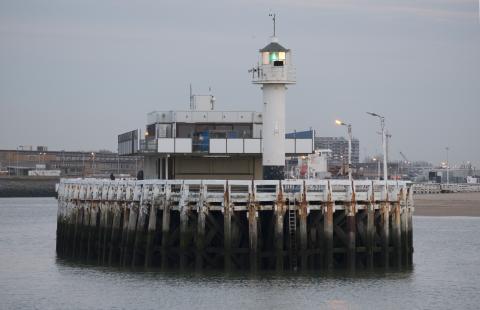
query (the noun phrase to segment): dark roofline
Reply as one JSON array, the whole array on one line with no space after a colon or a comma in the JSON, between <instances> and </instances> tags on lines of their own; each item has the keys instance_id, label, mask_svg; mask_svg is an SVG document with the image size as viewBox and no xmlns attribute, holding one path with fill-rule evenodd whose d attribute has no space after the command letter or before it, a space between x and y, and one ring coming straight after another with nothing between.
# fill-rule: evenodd
<instances>
[{"instance_id":1,"label":"dark roofline","mask_svg":"<svg viewBox=\"0 0 480 310\"><path fill-rule=\"evenodd\" d=\"M285 48L278 43L276 42L272 42L270 43L262 49L260 49L260 52L289 52L290 50Z\"/></svg>"}]
</instances>

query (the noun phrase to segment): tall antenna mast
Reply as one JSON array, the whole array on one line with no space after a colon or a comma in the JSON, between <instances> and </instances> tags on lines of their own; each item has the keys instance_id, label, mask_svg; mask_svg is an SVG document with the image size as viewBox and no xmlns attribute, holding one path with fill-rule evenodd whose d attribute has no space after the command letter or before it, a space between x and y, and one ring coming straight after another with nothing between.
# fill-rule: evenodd
<instances>
[{"instance_id":1,"label":"tall antenna mast","mask_svg":"<svg viewBox=\"0 0 480 310\"><path fill-rule=\"evenodd\" d=\"M270 13L269 16L272 17L273 23L273 37L277 36L276 35L276 13Z\"/></svg>"}]
</instances>

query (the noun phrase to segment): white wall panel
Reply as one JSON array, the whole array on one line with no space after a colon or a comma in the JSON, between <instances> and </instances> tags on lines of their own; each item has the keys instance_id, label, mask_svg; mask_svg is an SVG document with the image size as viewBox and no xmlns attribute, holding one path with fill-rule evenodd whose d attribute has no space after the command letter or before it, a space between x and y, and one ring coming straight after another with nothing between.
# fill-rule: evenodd
<instances>
[{"instance_id":1,"label":"white wall panel","mask_svg":"<svg viewBox=\"0 0 480 310\"><path fill-rule=\"evenodd\" d=\"M243 153L243 139L227 139L227 153Z\"/></svg>"},{"instance_id":2,"label":"white wall panel","mask_svg":"<svg viewBox=\"0 0 480 310\"><path fill-rule=\"evenodd\" d=\"M238 120L237 121L238 112L223 112L222 121L225 122L237 122Z\"/></svg>"},{"instance_id":3,"label":"white wall panel","mask_svg":"<svg viewBox=\"0 0 480 310\"><path fill-rule=\"evenodd\" d=\"M295 153L295 139L285 139L285 153L290 154Z\"/></svg>"},{"instance_id":4,"label":"white wall panel","mask_svg":"<svg viewBox=\"0 0 480 310\"><path fill-rule=\"evenodd\" d=\"M212 111L214 112L208 112L208 122L221 122L222 120L222 112L218 112Z\"/></svg>"},{"instance_id":5,"label":"white wall panel","mask_svg":"<svg viewBox=\"0 0 480 310\"><path fill-rule=\"evenodd\" d=\"M244 153L253 154L261 153L261 139L245 139L244 149Z\"/></svg>"},{"instance_id":6,"label":"white wall panel","mask_svg":"<svg viewBox=\"0 0 480 310\"><path fill-rule=\"evenodd\" d=\"M175 153L191 153L192 151L192 139L190 138L176 138L175 141Z\"/></svg>"},{"instance_id":7,"label":"white wall panel","mask_svg":"<svg viewBox=\"0 0 480 310\"><path fill-rule=\"evenodd\" d=\"M210 153L214 154L215 153L222 153L222 154L226 153L226 139L211 139L209 140L210 146L209 144L210 152Z\"/></svg>"},{"instance_id":8,"label":"white wall panel","mask_svg":"<svg viewBox=\"0 0 480 310\"><path fill-rule=\"evenodd\" d=\"M192 122L192 117L191 112L185 111L177 111L179 112L175 112L175 121L178 122L185 122L189 123Z\"/></svg>"},{"instance_id":9,"label":"white wall panel","mask_svg":"<svg viewBox=\"0 0 480 310\"><path fill-rule=\"evenodd\" d=\"M172 138L160 138L162 139L158 139L158 152L161 153L174 153L175 149L174 148L174 139Z\"/></svg>"},{"instance_id":10,"label":"white wall panel","mask_svg":"<svg viewBox=\"0 0 480 310\"><path fill-rule=\"evenodd\" d=\"M251 112L239 112L238 115L238 121L244 123L251 123L253 120L253 113Z\"/></svg>"},{"instance_id":11,"label":"white wall panel","mask_svg":"<svg viewBox=\"0 0 480 310\"><path fill-rule=\"evenodd\" d=\"M190 113L192 113L192 116L193 122L197 122L202 123L208 122L208 115L209 113L205 111L195 111Z\"/></svg>"}]
</instances>

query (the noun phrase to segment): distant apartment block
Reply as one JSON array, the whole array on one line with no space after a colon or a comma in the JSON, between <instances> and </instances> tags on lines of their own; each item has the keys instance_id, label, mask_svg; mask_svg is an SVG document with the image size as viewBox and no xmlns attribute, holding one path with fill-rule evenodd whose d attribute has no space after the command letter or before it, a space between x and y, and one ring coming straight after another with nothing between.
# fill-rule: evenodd
<instances>
[{"instance_id":1,"label":"distant apartment block","mask_svg":"<svg viewBox=\"0 0 480 310\"><path fill-rule=\"evenodd\" d=\"M315 136L314 141L315 149L330 149L332 152L330 157L328 160L328 166L341 166L348 163L348 140L343 137L325 137ZM359 140L356 138L352 138L352 164L357 164L360 162L359 145Z\"/></svg>"}]
</instances>

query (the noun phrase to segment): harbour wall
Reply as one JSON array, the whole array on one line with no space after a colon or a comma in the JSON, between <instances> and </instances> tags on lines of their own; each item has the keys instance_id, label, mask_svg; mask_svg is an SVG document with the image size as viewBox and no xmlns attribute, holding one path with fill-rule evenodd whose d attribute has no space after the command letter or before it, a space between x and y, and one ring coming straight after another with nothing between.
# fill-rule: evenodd
<instances>
[{"instance_id":1,"label":"harbour wall","mask_svg":"<svg viewBox=\"0 0 480 310\"><path fill-rule=\"evenodd\" d=\"M60 179L59 177L38 177L16 176L0 176L0 197L53 197L56 195L55 188L56 184L59 183Z\"/></svg>"},{"instance_id":2,"label":"harbour wall","mask_svg":"<svg viewBox=\"0 0 480 310\"><path fill-rule=\"evenodd\" d=\"M414 194L429 194L452 193L461 193L476 192L480 192L480 184L476 184L460 183L459 184L453 183L447 184L431 183L415 183L412 187Z\"/></svg>"},{"instance_id":3,"label":"harbour wall","mask_svg":"<svg viewBox=\"0 0 480 310\"><path fill-rule=\"evenodd\" d=\"M408 182L389 181L387 186L382 181L357 181L351 182L340 180L231 181L219 180L147 180L143 181L75 180L61 180L58 190L57 253L60 258L77 260L104 265L131 267L156 267L164 269L194 269L255 270L264 269L277 270L355 268L393 267L398 268L411 266L413 257L413 193Z\"/></svg>"}]
</instances>

